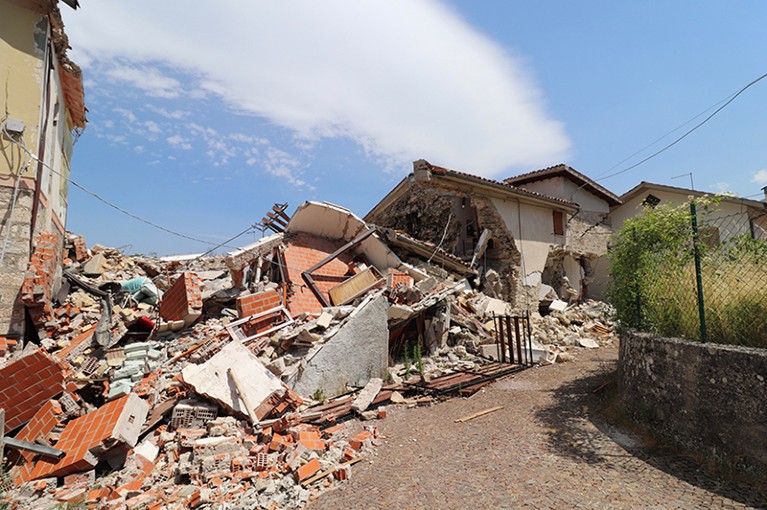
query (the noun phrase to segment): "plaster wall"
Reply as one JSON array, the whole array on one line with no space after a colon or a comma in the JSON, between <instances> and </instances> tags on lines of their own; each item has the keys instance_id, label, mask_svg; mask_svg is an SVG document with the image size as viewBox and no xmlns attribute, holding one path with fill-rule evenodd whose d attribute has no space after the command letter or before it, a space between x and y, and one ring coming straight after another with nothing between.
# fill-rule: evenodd
<instances>
[{"instance_id":1,"label":"plaster wall","mask_svg":"<svg viewBox=\"0 0 767 510\"><path fill-rule=\"evenodd\" d=\"M747 206L739 203L724 200L717 206L717 210L710 213L708 217L715 224L721 223L724 227L720 229L720 238L723 242L736 235L750 233L750 225ZM660 204L669 203L679 205L688 201L689 197L684 194L652 189L642 192L611 212L610 216L613 227L616 232L621 229L626 220L642 213L644 200L651 194L661 200Z\"/></svg>"},{"instance_id":2,"label":"plaster wall","mask_svg":"<svg viewBox=\"0 0 767 510\"><path fill-rule=\"evenodd\" d=\"M606 201L583 188L568 179L563 179L564 194L561 198L577 203L582 211L587 211L598 212L607 214L609 211L609 205Z\"/></svg>"},{"instance_id":3,"label":"plaster wall","mask_svg":"<svg viewBox=\"0 0 767 510\"><path fill-rule=\"evenodd\" d=\"M540 283L540 278L543 271L552 246L563 246L566 236L553 234L553 209L524 203L517 200L508 200L497 198L491 198L491 202L495 207L513 238L517 248L521 255L522 275L524 285L535 287Z\"/></svg>"},{"instance_id":4,"label":"plaster wall","mask_svg":"<svg viewBox=\"0 0 767 510\"><path fill-rule=\"evenodd\" d=\"M33 153L38 153L39 131L42 101L43 69L47 23L43 15L22 7L8 0L0 0L0 35L0 110L4 116L6 111L9 118L23 121L25 126L22 138L27 148ZM22 155L18 153L18 149L4 137L0 135L0 174L17 174ZM34 177L34 172L26 174Z\"/></svg>"}]
</instances>

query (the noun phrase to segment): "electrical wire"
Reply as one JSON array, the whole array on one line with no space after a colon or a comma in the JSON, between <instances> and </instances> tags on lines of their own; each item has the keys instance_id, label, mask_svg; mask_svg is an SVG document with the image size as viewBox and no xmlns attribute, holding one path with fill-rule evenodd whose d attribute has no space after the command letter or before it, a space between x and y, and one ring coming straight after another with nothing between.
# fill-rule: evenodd
<instances>
[{"instance_id":1,"label":"electrical wire","mask_svg":"<svg viewBox=\"0 0 767 510\"><path fill-rule=\"evenodd\" d=\"M136 220L160 230L178 237L197 242L218 248L225 245L217 245L213 242L207 241L184 234L178 232L141 217L113 203L96 193L89 190L69 177L64 175L60 172L39 159L36 155L30 152L26 147L22 147L29 157L85 193L114 209ZM232 248L237 247L226 246Z\"/></svg>"},{"instance_id":2,"label":"electrical wire","mask_svg":"<svg viewBox=\"0 0 767 510\"><path fill-rule=\"evenodd\" d=\"M217 249L222 247L233 241L238 238L248 233L255 232L257 228L257 223L248 227L243 231L220 244L215 246L207 251L192 259L188 261L184 264L185 267L193 262L198 260L206 256L211 253Z\"/></svg>"},{"instance_id":3,"label":"electrical wire","mask_svg":"<svg viewBox=\"0 0 767 510\"><path fill-rule=\"evenodd\" d=\"M617 172L612 173L599 179L601 181L627 172L639 166L669 149L684 139L699 128L705 124L716 115L730 104L738 97L749 88L763 79L767 77L767 72L744 86L731 96L728 100L700 122L672 142L657 151L634 164Z\"/></svg>"},{"instance_id":4,"label":"electrical wire","mask_svg":"<svg viewBox=\"0 0 767 510\"><path fill-rule=\"evenodd\" d=\"M682 128L705 114L709 111L733 97L734 93L719 101L688 120L659 137L615 164L611 167L595 177L595 180L599 179L601 176L610 172L635 156L641 153Z\"/></svg>"}]
</instances>

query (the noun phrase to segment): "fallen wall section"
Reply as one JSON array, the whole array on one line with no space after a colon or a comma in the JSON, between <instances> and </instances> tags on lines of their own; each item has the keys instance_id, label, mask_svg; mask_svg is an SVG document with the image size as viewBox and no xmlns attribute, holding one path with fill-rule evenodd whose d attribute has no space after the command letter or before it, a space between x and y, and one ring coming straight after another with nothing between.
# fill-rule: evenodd
<instances>
[{"instance_id":1,"label":"fallen wall section","mask_svg":"<svg viewBox=\"0 0 767 510\"><path fill-rule=\"evenodd\" d=\"M347 386L364 387L371 378L385 378L387 374L388 358L388 305L384 297L378 296L363 307L329 340L307 356L309 360L294 386L294 390L301 395L311 395L318 391L322 392L326 398L347 392Z\"/></svg>"},{"instance_id":2,"label":"fallen wall section","mask_svg":"<svg viewBox=\"0 0 767 510\"><path fill-rule=\"evenodd\" d=\"M737 472L762 477L767 476L767 408L764 404L767 400L767 350L665 338L629 332L621 337L619 359L624 403L631 417L649 428L660 437L709 460L734 468Z\"/></svg>"}]
</instances>

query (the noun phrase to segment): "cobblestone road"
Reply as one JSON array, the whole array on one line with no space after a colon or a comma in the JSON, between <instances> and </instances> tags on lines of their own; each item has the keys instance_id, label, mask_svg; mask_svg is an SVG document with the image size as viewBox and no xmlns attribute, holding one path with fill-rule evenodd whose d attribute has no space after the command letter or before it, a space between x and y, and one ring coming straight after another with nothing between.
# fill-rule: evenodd
<instances>
[{"instance_id":1,"label":"cobblestone road","mask_svg":"<svg viewBox=\"0 0 767 510\"><path fill-rule=\"evenodd\" d=\"M734 508L767 508L767 497L756 490L715 480L686 459L659 449L596 418L594 390L602 386L616 366L617 346L579 352L575 362L532 369L494 384L469 399L456 399L427 408L391 411L378 425L387 442L378 448L372 458L355 466L351 480L309 504L309 509L507 509L597 509L638 508L661 509ZM465 423L454 423L455 419L502 404L504 409Z\"/></svg>"}]
</instances>

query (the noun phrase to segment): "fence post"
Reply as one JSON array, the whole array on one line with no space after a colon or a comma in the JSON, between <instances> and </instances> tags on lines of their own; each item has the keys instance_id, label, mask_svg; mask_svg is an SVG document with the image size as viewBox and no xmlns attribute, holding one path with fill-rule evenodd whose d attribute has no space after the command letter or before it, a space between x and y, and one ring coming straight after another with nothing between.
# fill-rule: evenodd
<instances>
[{"instance_id":1,"label":"fence post","mask_svg":"<svg viewBox=\"0 0 767 510\"><path fill-rule=\"evenodd\" d=\"M697 298L700 326L700 336L701 342L707 342L707 332L702 278L701 261L699 247L699 238L695 200L690 201L691 222L693 234L693 249L696 275L697 291Z\"/></svg>"}]
</instances>

